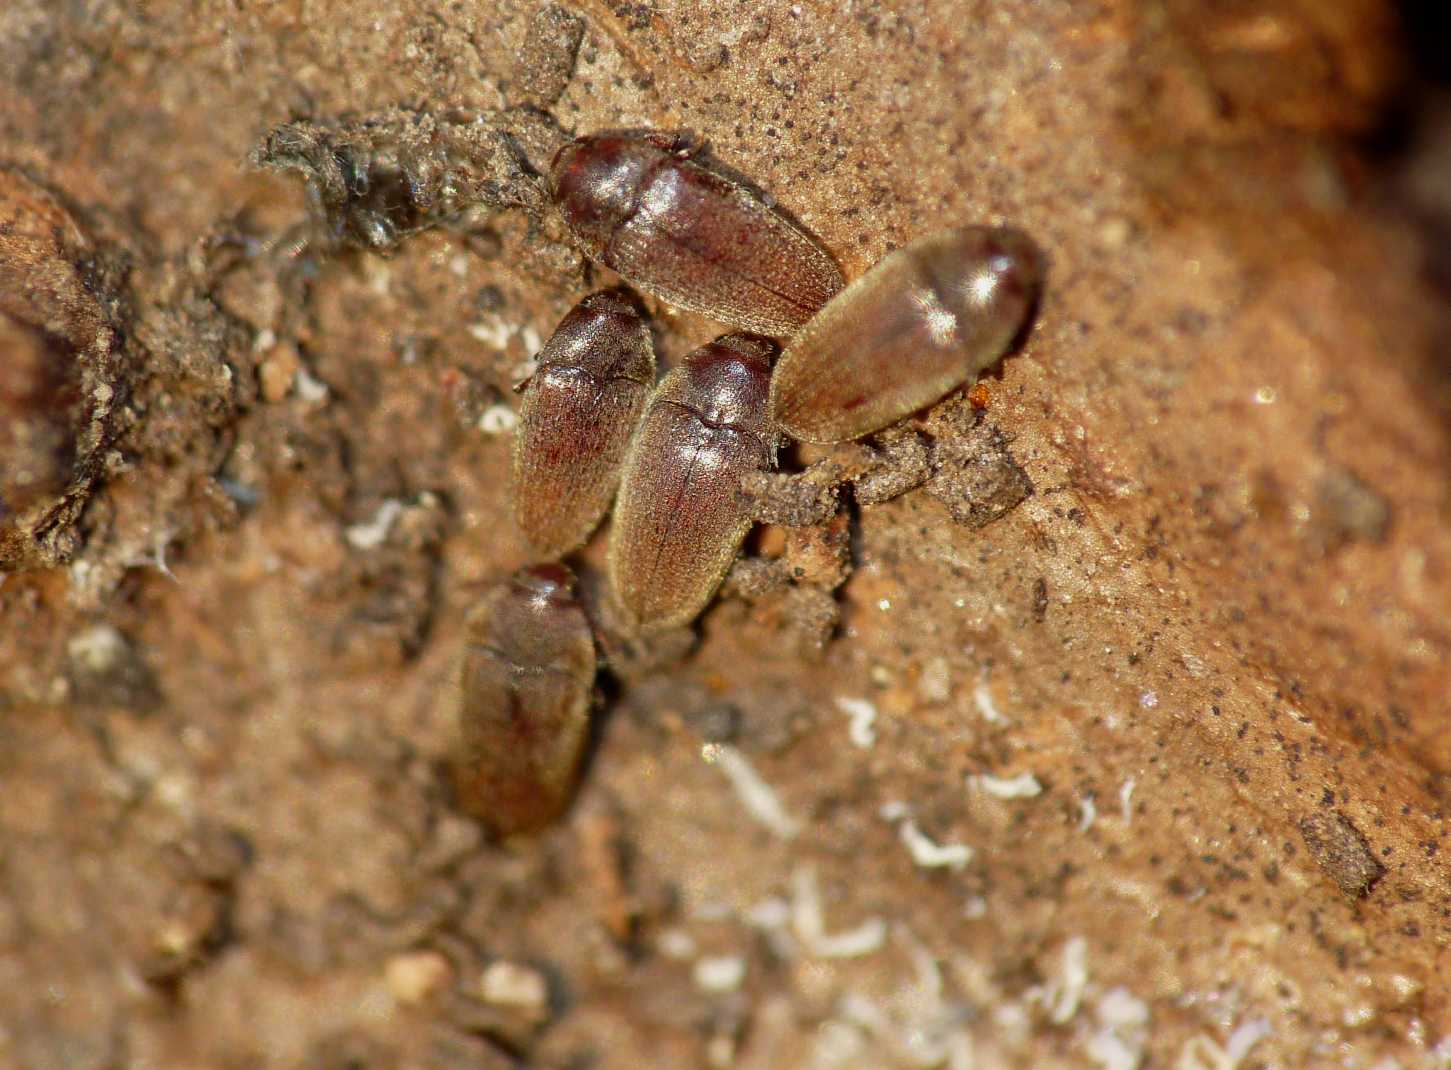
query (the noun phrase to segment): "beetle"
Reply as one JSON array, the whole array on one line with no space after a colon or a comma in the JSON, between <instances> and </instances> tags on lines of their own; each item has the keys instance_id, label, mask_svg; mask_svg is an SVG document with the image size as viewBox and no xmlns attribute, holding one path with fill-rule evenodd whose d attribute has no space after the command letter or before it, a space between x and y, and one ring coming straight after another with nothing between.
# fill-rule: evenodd
<instances>
[{"instance_id":1,"label":"beetle","mask_svg":"<svg viewBox=\"0 0 1451 1070\"><path fill-rule=\"evenodd\" d=\"M742 474L774 467L776 437L766 413L773 342L753 336L731 333L690 353L655 389L626 462L610 540L608 566L614 597L638 629L650 630L689 623L704 607L720 584L752 522L739 491Z\"/></svg>"},{"instance_id":2,"label":"beetle","mask_svg":"<svg viewBox=\"0 0 1451 1070\"><path fill-rule=\"evenodd\" d=\"M1026 234L1013 228L968 226L931 233L888 255L829 302L788 344L772 376L770 408L772 420L791 437L810 442L846 441L877 431L932 403L998 360L1022 331L1036 301L1044 270L1042 255Z\"/></svg>"},{"instance_id":3,"label":"beetle","mask_svg":"<svg viewBox=\"0 0 1451 1070\"><path fill-rule=\"evenodd\" d=\"M650 330L627 291L616 289L588 295L566 315L540 353L537 370L524 386L519 423L512 446L510 493L516 522L532 547L543 558L555 558L583 544L611 504L628 444L655 380L655 356Z\"/></svg>"},{"instance_id":4,"label":"beetle","mask_svg":"<svg viewBox=\"0 0 1451 1070\"><path fill-rule=\"evenodd\" d=\"M465 618L465 645L458 677L457 736L451 762L456 798L461 807L502 837L535 832L557 818L570 802L587 742L597 657L590 623L574 594L575 576L561 564L527 566L486 594Z\"/></svg>"},{"instance_id":5,"label":"beetle","mask_svg":"<svg viewBox=\"0 0 1451 1070\"><path fill-rule=\"evenodd\" d=\"M695 163L680 139L661 132L605 133L578 138L559 149L552 164L552 194L561 216L584 253L646 292L739 329L768 335L787 336L805 324L845 284L839 269L829 255L796 226L744 185Z\"/></svg>"}]
</instances>

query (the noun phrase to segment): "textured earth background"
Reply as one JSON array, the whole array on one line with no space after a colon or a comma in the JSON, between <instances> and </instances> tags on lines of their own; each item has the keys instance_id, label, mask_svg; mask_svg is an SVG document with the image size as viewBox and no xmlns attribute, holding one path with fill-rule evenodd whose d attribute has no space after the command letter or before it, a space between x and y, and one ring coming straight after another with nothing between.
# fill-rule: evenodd
<instances>
[{"instance_id":1,"label":"textured earth background","mask_svg":"<svg viewBox=\"0 0 1451 1070\"><path fill-rule=\"evenodd\" d=\"M28 1070L170 1067L1105 1067L1410 1067L1451 1065L1451 843L1451 381L1445 296L1451 111L1413 107L1397 18L1377 0L803 3L596 0L541 10L533 0L91 4L9 0L0 13L0 445L0 747L0 1066ZM512 387L560 315L609 273L587 270L541 202L536 173L572 132L643 126L688 130L802 221L855 277L891 248L949 220L1013 222L1038 237L1052 264L1033 334L979 389L918 419L937 473L926 488L849 512L851 562L835 636L815 650L802 588L713 606L691 651L615 665L582 791L566 821L533 844L492 845L453 807L439 771L449 740L447 688L468 604L527 557L504 508ZM666 364L719 329L653 305ZM810 557L813 536L764 529L749 551ZM378 179L368 194L346 184L350 166ZM597 576L599 539L579 563Z\"/></svg>"}]
</instances>

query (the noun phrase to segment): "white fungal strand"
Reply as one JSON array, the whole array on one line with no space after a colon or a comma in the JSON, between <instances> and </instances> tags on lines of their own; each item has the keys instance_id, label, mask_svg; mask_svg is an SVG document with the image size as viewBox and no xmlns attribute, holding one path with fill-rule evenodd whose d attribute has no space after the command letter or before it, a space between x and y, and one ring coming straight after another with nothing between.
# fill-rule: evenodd
<instances>
[{"instance_id":1,"label":"white fungal strand","mask_svg":"<svg viewBox=\"0 0 1451 1070\"><path fill-rule=\"evenodd\" d=\"M725 744L711 744L702 750L706 760L718 766L730 782L746 811L760 824L782 839L793 839L800 831L800 822L788 814L776 793L739 751Z\"/></svg>"},{"instance_id":2,"label":"white fungal strand","mask_svg":"<svg viewBox=\"0 0 1451 1070\"><path fill-rule=\"evenodd\" d=\"M912 819L906 819L899 827L899 836L917 865L926 868L947 868L959 871L970 862L974 854L973 848L961 843L938 844L923 833Z\"/></svg>"},{"instance_id":3,"label":"white fungal strand","mask_svg":"<svg viewBox=\"0 0 1451 1070\"><path fill-rule=\"evenodd\" d=\"M859 748L868 749L876 743L875 721L877 717L877 711L874 705L866 700L839 696L835 701L839 709L849 717L848 735L852 743Z\"/></svg>"},{"instance_id":4,"label":"white fungal strand","mask_svg":"<svg viewBox=\"0 0 1451 1070\"><path fill-rule=\"evenodd\" d=\"M968 776L968 783L971 788L1002 799L1016 799L1036 797L1042 793L1042 785L1032 773L1025 772L1015 776L1004 778L986 774Z\"/></svg>"}]
</instances>

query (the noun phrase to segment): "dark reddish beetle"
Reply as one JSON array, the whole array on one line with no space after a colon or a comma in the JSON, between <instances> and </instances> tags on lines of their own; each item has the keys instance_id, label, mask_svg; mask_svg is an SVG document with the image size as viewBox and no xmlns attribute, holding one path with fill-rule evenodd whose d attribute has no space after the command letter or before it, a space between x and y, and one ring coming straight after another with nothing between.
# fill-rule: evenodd
<instances>
[{"instance_id":1,"label":"dark reddish beetle","mask_svg":"<svg viewBox=\"0 0 1451 1070\"><path fill-rule=\"evenodd\" d=\"M638 628L652 629L688 623L708 604L752 523L739 495L740 478L745 472L768 469L774 465L775 437L765 416L773 344L748 335L726 335L692 353L662 380L651 399L627 460L612 528L609 555L610 578L617 600Z\"/></svg>"},{"instance_id":2,"label":"dark reddish beetle","mask_svg":"<svg viewBox=\"0 0 1451 1070\"><path fill-rule=\"evenodd\" d=\"M615 133L582 137L561 148L552 168L554 198L566 223L587 255L617 272L634 285L669 302L739 328L768 335L789 335L808 321L844 284L840 271L828 255L794 225L744 186L693 162L679 140L668 135Z\"/></svg>"},{"instance_id":3,"label":"dark reddish beetle","mask_svg":"<svg viewBox=\"0 0 1451 1070\"><path fill-rule=\"evenodd\" d=\"M555 558L583 544L612 502L627 447L655 378L655 358L650 331L626 291L616 290L589 295L567 314L539 354L538 367L524 389L519 422L513 445L510 491L515 517L524 535L541 557Z\"/></svg>"},{"instance_id":4,"label":"dark reddish beetle","mask_svg":"<svg viewBox=\"0 0 1451 1070\"><path fill-rule=\"evenodd\" d=\"M569 803L587 740L596 655L590 624L573 594L574 576L564 566L553 564L525 568L487 594L465 618L466 645L461 665L457 746L451 762L459 805L501 836L537 831L557 817Z\"/></svg>"},{"instance_id":5,"label":"dark reddish beetle","mask_svg":"<svg viewBox=\"0 0 1451 1070\"><path fill-rule=\"evenodd\" d=\"M1011 228L966 227L933 233L893 252L835 297L788 345L773 372L770 413L781 429L801 441L828 442L853 439L885 427L935 401L998 360L1021 331L1036 299L1043 272L1042 256L1026 234Z\"/></svg>"}]
</instances>

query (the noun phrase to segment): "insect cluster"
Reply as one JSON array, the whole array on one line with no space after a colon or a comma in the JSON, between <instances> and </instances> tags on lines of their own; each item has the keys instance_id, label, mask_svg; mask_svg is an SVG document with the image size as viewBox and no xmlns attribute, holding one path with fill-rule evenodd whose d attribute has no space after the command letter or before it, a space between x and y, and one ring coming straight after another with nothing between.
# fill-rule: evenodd
<instances>
[{"instance_id":1,"label":"insect cluster","mask_svg":"<svg viewBox=\"0 0 1451 1070\"><path fill-rule=\"evenodd\" d=\"M781 435L811 442L843 442L881 430L942 397L999 359L1025 327L1043 274L1041 257L1027 236L1008 228L965 227L933 233L891 254L848 287L830 256L750 188L705 167L671 136L621 133L581 137L558 151L551 175L554 203L580 249L640 290L738 329L686 355L657 385L651 331L628 290L590 294L568 313L539 355L537 371L525 385L511 468L511 500L520 529L540 558L554 560L583 545L614 502L608 558L610 592L628 628L639 634L690 623L713 597L754 520L741 481L774 468ZM573 576L560 564L525 569L485 598L469 617L461 721L464 743L455 770L462 803L502 835L537 828L566 806L587 734L587 711L596 668L588 620L573 594Z\"/></svg>"}]
</instances>

